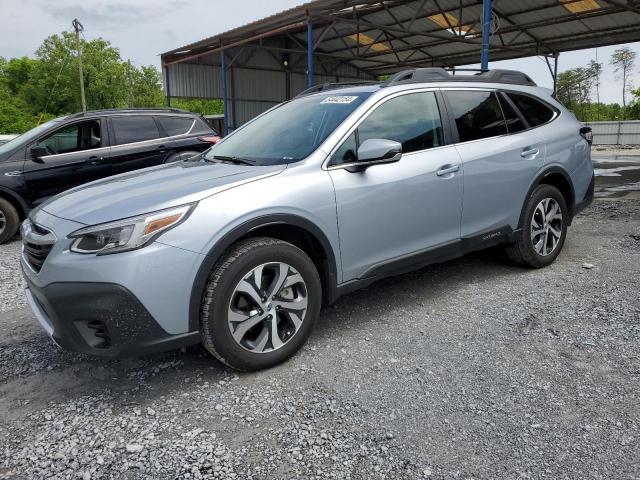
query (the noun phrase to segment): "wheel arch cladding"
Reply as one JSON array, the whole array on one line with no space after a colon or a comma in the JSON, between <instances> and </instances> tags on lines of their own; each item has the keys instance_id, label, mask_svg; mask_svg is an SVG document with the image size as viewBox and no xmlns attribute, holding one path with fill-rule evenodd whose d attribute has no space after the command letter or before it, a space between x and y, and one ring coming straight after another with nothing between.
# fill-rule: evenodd
<instances>
[{"instance_id":1,"label":"wheel arch cladding","mask_svg":"<svg viewBox=\"0 0 640 480\"><path fill-rule=\"evenodd\" d=\"M5 188L0 188L0 197L8 202L15 208L18 213L20 220L24 220L26 218L28 210L26 203L20 197L9 190L3 189Z\"/></svg>"},{"instance_id":2,"label":"wheel arch cladding","mask_svg":"<svg viewBox=\"0 0 640 480\"><path fill-rule=\"evenodd\" d=\"M533 182L523 201L520 218L518 224L518 228L522 228L524 217L524 206L535 188L541 185L548 185L553 186L559 190L562 195L569 210L569 220L568 225L570 225L572 218L572 213L575 202L575 194L573 184L568 173L560 167L552 167L545 170L538 175Z\"/></svg>"},{"instance_id":3,"label":"wheel arch cladding","mask_svg":"<svg viewBox=\"0 0 640 480\"><path fill-rule=\"evenodd\" d=\"M309 220L295 215L285 214L278 214L259 217L244 223L229 232L208 252L197 273L191 293L189 312L189 324L190 332L199 329L201 300L210 274L214 266L220 259L234 244L243 239L257 237L269 237L285 241L294 245L302 250L311 258L319 273L323 289L323 300L328 303L332 302L336 295L337 279L337 269L336 256L327 237L321 229Z\"/></svg>"}]
</instances>

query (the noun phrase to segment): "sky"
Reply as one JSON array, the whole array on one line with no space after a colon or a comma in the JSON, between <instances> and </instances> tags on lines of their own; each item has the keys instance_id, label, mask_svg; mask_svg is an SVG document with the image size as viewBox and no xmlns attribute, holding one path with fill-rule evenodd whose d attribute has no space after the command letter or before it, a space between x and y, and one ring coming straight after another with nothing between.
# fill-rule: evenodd
<instances>
[{"instance_id":1,"label":"sky","mask_svg":"<svg viewBox=\"0 0 640 480\"><path fill-rule=\"evenodd\" d=\"M78 17L85 27L84 35L87 39L102 37L120 49L122 56L138 65L150 65L160 66L160 53L188 44L303 3L299 0L237 0L233 2L217 0L5 0L0 0L0 55L6 58L32 56L45 37L70 28L72 19ZM543 58L531 57L523 59L490 63L490 68L511 68L525 71L541 86L552 87L552 79ZM601 48L597 50L598 59L604 66L600 95L603 103L621 102L621 82L616 79L608 63L610 55L617 46ZM589 49L580 51L561 53L559 63L559 71L580 66L586 66L589 61L596 58L596 49ZM638 64L632 80L636 88L640 86L640 42L627 44L638 53Z\"/></svg>"}]
</instances>

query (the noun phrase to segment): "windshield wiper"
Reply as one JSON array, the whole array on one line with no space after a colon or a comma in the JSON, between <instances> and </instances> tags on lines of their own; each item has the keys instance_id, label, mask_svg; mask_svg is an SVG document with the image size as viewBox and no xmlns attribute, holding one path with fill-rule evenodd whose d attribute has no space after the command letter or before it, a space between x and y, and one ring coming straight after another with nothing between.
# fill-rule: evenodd
<instances>
[{"instance_id":1,"label":"windshield wiper","mask_svg":"<svg viewBox=\"0 0 640 480\"><path fill-rule=\"evenodd\" d=\"M250 165L255 165L256 163L255 161L235 156L214 155L213 158L217 160L225 161L237 164Z\"/></svg>"}]
</instances>

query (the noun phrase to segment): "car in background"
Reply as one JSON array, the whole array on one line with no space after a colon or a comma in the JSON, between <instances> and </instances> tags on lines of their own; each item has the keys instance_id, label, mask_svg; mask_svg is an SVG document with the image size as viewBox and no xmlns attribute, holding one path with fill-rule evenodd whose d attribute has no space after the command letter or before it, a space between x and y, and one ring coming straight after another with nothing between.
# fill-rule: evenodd
<instances>
[{"instance_id":1,"label":"car in background","mask_svg":"<svg viewBox=\"0 0 640 480\"><path fill-rule=\"evenodd\" d=\"M17 135L8 135L4 134L6 135L0 135L0 145L2 145L17 137Z\"/></svg>"},{"instance_id":2,"label":"car in background","mask_svg":"<svg viewBox=\"0 0 640 480\"><path fill-rule=\"evenodd\" d=\"M130 171L186 159L195 156L208 149L220 139L217 134L200 115L177 109L114 109L85 112L55 119L38 126L0 146L0 244L11 239L30 210L49 198L68 189L99 179Z\"/></svg>"}]
</instances>

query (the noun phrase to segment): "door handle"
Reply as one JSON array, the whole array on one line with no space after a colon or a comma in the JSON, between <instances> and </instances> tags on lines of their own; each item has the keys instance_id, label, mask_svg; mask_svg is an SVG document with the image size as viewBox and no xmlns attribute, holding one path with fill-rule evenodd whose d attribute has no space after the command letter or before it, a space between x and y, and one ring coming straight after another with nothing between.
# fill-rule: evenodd
<instances>
[{"instance_id":1,"label":"door handle","mask_svg":"<svg viewBox=\"0 0 640 480\"><path fill-rule=\"evenodd\" d=\"M535 158L539 153L539 149L537 148L525 148L521 153L521 157L533 157Z\"/></svg>"},{"instance_id":2,"label":"door handle","mask_svg":"<svg viewBox=\"0 0 640 480\"><path fill-rule=\"evenodd\" d=\"M460 168L459 165L446 165L442 167L437 171L437 176L444 176L453 173L457 172Z\"/></svg>"},{"instance_id":3,"label":"door handle","mask_svg":"<svg viewBox=\"0 0 640 480\"><path fill-rule=\"evenodd\" d=\"M91 165L98 165L102 163L104 159L104 157L91 156L90 158L89 156L89 162L87 162Z\"/></svg>"}]
</instances>

